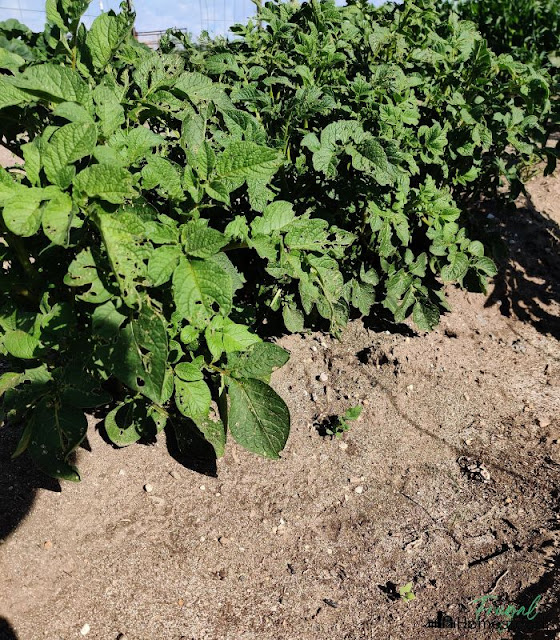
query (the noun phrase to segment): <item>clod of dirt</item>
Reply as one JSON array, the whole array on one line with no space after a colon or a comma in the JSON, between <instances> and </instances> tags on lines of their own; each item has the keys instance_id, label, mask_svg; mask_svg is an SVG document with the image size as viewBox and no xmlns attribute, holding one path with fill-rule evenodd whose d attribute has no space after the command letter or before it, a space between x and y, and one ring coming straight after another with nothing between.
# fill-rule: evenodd
<instances>
[{"instance_id":1,"label":"clod of dirt","mask_svg":"<svg viewBox=\"0 0 560 640\"><path fill-rule=\"evenodd\" d=\"M457 461L462 470L467 473L470 479L480 481L484 483L489 483L491 479L490 473L484 465L480 461L464 456L460 456Z\"/></svg>"}]
</instances>

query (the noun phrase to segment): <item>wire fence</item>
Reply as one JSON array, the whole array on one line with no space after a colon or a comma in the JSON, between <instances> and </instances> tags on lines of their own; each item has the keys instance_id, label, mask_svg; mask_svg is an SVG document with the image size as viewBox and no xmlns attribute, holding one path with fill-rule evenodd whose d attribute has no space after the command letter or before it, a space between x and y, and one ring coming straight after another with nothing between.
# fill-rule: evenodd
<instances>
[{"instance_id":1,"label":"wire fence","mask_svg":"<svg viewBox=\"0 0 560 640\"><path fill-rule=\"evenodd\" d=\"M169 28L181 29L197 36L205 31L212 35L226 34L233 24L246 21L255 11L255 5L249 0L159 0L158 4L145 0L137 0L132 3L137 14L136 27L142 40L154 46L163 32ZM15 18L35 31L41 31L46 21L46 13L44 7L44 0L0 0L0 21ZM84 18L84 23L89 26L94 19L104 11L111 9L118 10L120 0L93 0Z\"/></svg>"}]
</instances>

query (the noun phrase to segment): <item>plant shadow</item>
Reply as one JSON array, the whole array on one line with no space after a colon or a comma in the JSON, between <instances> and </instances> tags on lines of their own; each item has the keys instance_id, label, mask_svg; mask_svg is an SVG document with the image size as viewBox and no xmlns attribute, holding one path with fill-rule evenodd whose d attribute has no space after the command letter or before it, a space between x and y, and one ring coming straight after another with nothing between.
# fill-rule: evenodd
<instances>
[{"instance_id":1,"label":"plant shadow","mask_svg":"<svg viewBox=\"0 0 560 640\"><path fill-rule=\"evenodd\" d=\"M521 616L515 618L510 627L513 635L513 640L556 640L560 626L560 599L559 595L560 583L560 554L557 554L552 563L550 570L543 575L538 582L525 589L517 598L520 605L524 605L528 608L533 601L540 596L548 600L544 607L537 606L537 615L531 620Z\"/></svg>"},{"instance_id":2,"label":"plant shadow","mask_svg":"<svg viewBox=\"0 0 560 640\"><path fill-rule=\"evenodd\" d=\"M498 236L502 239L502 246L507 245L508 255L498 259L501 269L495 279L495 287L485 304L487 308L497 304L503 316L516 318L532 325L541 333L560 339L560 321L557 314L557 308L560 303L560 225L546 213L538 210L528 194L525 206L516 209L504 208L495 212L495 228L489 235L497 241Z\"/></svg>"},{"instance_id":3,"label":"plant shadow","mask_svg":"<svg viewBox=\"0 0 560 640\"><path fill-rule=\"evenodd\" d=\"M168 452L177 462L188 469L197 473L211 477L217 477L217 461L215 452L212 446L188 420L184 420L182 424L182 442L180 447L179 445L176 432L172 426L165 429L166 441Z\"/></svg>"},{"instance_id":4,"label":"plant shadow","mask_svg":"<svg viewBox=\"0 0 560 640\"><path fill-rule=\"evenodd\" d=\"M0 617L0 640L18 640L17 636L9 622L4 618Z\"/></svg>"},{"instance_id":5,"label":"plant shadow","mask_svg":"<svg viewBox=\"0 0 560 640\"><path fill-rule=\"evenodd\" d=\"M31 509L34 502L37 491L43 489L57 492L61 491L60 483L40 472L25 454L12 461L11 454L15 450L21 434L19 428L10 426L0 428L0 540L7 538L27 515Z\"/></svg>"}]
</instances>

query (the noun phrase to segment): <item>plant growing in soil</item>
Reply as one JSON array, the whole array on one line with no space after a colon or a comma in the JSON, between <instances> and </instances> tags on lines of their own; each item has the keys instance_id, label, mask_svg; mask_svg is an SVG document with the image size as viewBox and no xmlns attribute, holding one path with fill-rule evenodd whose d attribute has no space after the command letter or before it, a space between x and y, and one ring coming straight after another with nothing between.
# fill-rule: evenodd
<instances>
[{"instance_id":1,"label":"plant growing in soil","mask_svg":"<svg viewBox=\"0 0 560 640\"><path fill-rule=\"evenodd\" d=\"M336 416L330 424L326 428L326 434L333 437L342 438L343 434L351 428L351 423L359 418L362 412L362 407L358 405L349 409L341 416Z\"/></svg>"},{"instance_id":2,"label":"plant growing in soil","mask_svg":"<svg viewBox=\"0 0 560 640\"><path fill-rule=\"evenodd\" d=\"M409 602L416 598L412 589L412 582L407 582L403 587L399 587L399 595L404 602Z\"/></svg>"},{"instance_id":3,"label":"plant growing in soil","mask_svg":"<svg viewBox=\"0 0 560 640\"><path fill-rule=\"evenodd\" d=\"M510 54L517 60L543 68L550 76L551 94L553 106L546 125L547 133L560 130L560 0L444 0L441 4L441 10L446 20L453 11L462 19L472 21L494 51L503 54ZM549 146L549 166L547 170L550 174L555 169L559 146L557 142L556 153Z\"/></svg>"},{"instance_id":4,"label":"plant growing in soil","mask_svg":"<svg viewBox=\"0 0 560 640\"><path fill-rule=\"evenodd\" d=\"M80 479L70 456L87 435L86 410L104 406L106 435L119 447L154 437L168 426L185 452L193 435L209 441L218 457L223 454L227 432L241 445L259 455L277 459L289 435L288 407L269 385L271 373L286 363L290 354L258 336L262 320L283 322L289 332L324 326L337 336L351 315L368 315L382 305L400 322L410 316L421 331L433 328L446 306L442 283L452 282L482 291L496 268L479 241L470 239L461 223L461 204L474 194L492 193L505 178L517 189L521 167L532 157L549 104L547 83L538 71L507 56L495 56L470 23L441 18L431 1L373 10L365 1L339 7L327 0L304 4L268 2L256 20L235 28L238 38L176 48L176 36L169 35L161 51L153 52L131 38L132 13L101 14L88 31L80 20L88 1L47 0L48 25L41 37L4 29L0 47L0 101L3 143L24 161L23 166L0 171L1 244L3 301L0 310L0 352L10 368L0 379L4 422L24 430L15 456L26 451L47 474L69 480ZM23 48L30 37L36 50L31 58Z\"/></svg>"},{"instance_id":5,"label":"plant growing in soil","mask_svg":"<svg viewBox=\"0 0 560 640\"><path fill-rule=\"evenodd\" d=\"M414 583L410 582L405 585L399 588L398 591L399 595L404 602L409 602L416 598L416 597L413 591L413 584Z\"/></svg>"}]
</instances>

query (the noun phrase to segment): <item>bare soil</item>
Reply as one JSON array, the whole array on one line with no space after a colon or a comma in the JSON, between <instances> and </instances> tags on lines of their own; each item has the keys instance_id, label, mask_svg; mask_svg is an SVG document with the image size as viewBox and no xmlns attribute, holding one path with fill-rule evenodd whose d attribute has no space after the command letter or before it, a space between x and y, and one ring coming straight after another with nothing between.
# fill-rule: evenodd
<instances>
[{"instance_id":1,"label":"bare soil","mask_svg":"<svg viewBox=\"0 0 560 640\"><path fill-rule=\"evenodd\" d=\"M449 289L453 310L432 334L420 334L405 326L390 329L352 321L340 342L319 334L284 337L279 342L293 353L292 360L272 381L291 407L293 430L280 462L259 459L229 442L227 455L214 466L202 457L180 462L171 441L119 450L106 444L92 417L87 449L77 455L83 483L63 486L36 473L26 459L8 460L18 434L0 429L0 587L0 639L5 640L68 640L84 637L97 640L335 640L465 638L560 638L560 343L560 176L531 180L529 200L520 199L516 213L485 212L483 227L505 239L510 252L488 297ZM431 628L429 623L447 616L460 623L476 621L473 599L485 594L526 609L540 595L536 618L516 616L508 630ZM361 402L364 413L342 440L319 434L324 420ZM411 581L415 599L407 603L396 590ZM317 378L327 372L326 384Z\"/></svg>"}]
</instances>

